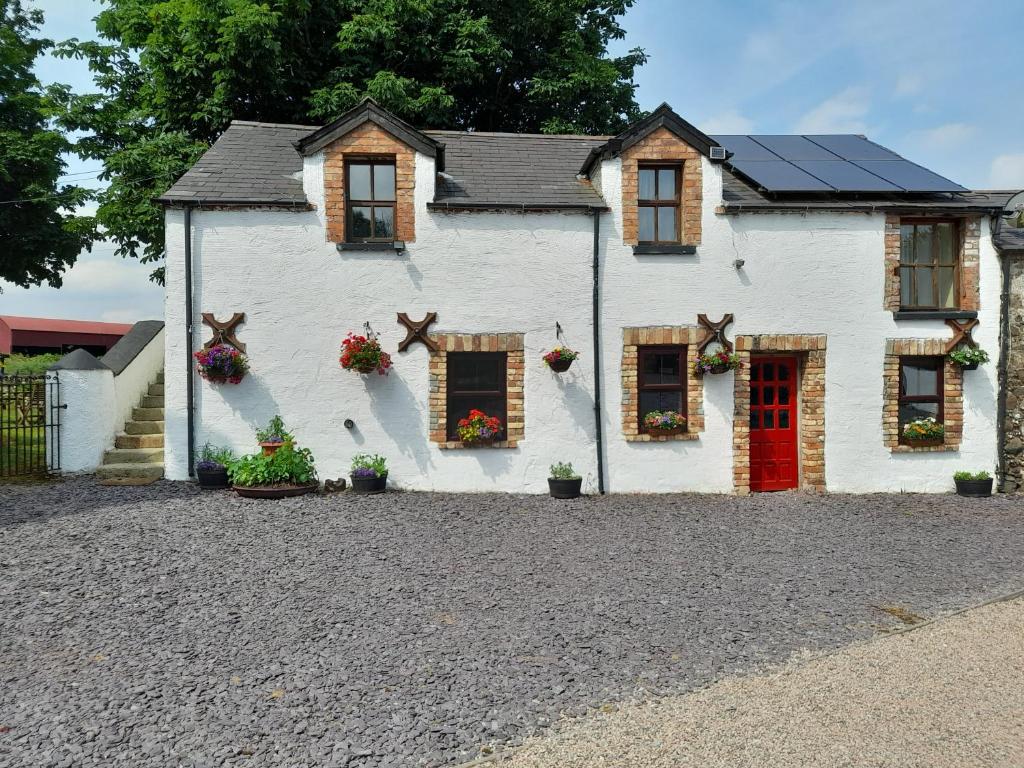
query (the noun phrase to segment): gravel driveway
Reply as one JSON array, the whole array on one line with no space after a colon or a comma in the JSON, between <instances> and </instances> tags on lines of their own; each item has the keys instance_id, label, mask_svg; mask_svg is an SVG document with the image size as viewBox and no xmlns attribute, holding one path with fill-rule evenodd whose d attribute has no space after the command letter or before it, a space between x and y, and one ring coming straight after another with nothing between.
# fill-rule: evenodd
<instances>
[{"instance_id":1,"label":"gravel driveway","mask_svg":"<svg viewBox=\"0 0 1024 768\"><path fill-rule=\"evenodd\" d=\"M40 487L0 487L0 766L311 766L446 765L474 758L485 744L518 742L568 713L649 694L678 693L763 663L784 660L799 648L834 648L920 616L929 617L1024 587L1024 515L1018 499L963 500L953 496L619 496L559 502L544 497L394 493L363 498L341 495L260 503L167 481L143 488L107 488L81 477Z\"/></svg>"}]
</instances>

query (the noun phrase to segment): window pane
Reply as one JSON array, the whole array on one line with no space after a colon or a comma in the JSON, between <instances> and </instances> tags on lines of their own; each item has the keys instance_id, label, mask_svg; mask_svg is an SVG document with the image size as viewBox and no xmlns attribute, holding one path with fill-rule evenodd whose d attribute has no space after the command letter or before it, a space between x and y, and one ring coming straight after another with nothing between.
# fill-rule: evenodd
<instances>
[{"instance_id":1,"label":"window pane","mask_svg":"<svg viewBox=\"0 0 1024 768\"><path fill-rule=\"evenodd\" d=\"M950 267L942 267L938 269L939 295L939 306L947 308L955 307L957 302L954 290L954 268Z\"/></svg>"},{"instance_id":2,"label":"window pane","mask_svg":"<svg viewBox=\"0 0 1024 768\"><path fill-rule=\"evenodd\" d=\"M393 238L394 234L394 211L392 207L374 207L375 227L374 238Z\"/></svg>"},{"instance_id":3,"label":"window pane","mask_svg":"<svg viewBox=\"0 0 1024 768\"><path fill-rule=\"evenodd\" d=\"M657 240L662 241L675 241L678 239L676 229L676 208L666 206L657 208L658 227L657 236Z\"/></svg>"},{"instance_id":4,"label":"window pane","mask_svg":"<svg viewBox=\"0 0 1024 768\"><path fill-rule=\"evenodd\" d=\"M778 363L778 379L783 382L789 378L789 374L788 365L784 363Z\"/></svg>"},{"instance_id":5,"label":"window pane","mask_svg":"<svg viewBox=\"0 0 1024 768\"><path fill-rule=\"evenodd\" d=\"M913 291L914 269L910 267L902 267L900 270L900 283L901 305L906 307L914 305L913 296Z\"/></svg>"},{"instance_id":6,"label":"window pane","mask_svg":"<svg viewBox=\"0 0 1024 768\"><path fill-rule=\"evenodd\" d=\"M914 263L913 246L914 242L913 238L914 232L914 226L905 224L900 227L901 237L901 246L900 259L902 263Z\"/></svg>"},{"instance_id":7,"label":"window pane","mask_svg":"<svg viewBox=\"0 0 1024 768\"><path fill-rule=\"evenodd\" d=\"M750 429L759 429L759 412L752 412L750 415Z\"/></svg>"},{"instance_id":8,"label":"window pane","mask_svg":"<svg viewBox=\"0 0 1024 768\"><path fill-rule=\"evenodd\" d=\"M762 373L764 381L774 381L774 363L764 363L762 367Z\"/></svg>"},{"instance_id":9,"label":"window pane","mask_svg":"<svg viewBox=\"0 0 1024 768\"><path fill-rule=\"evenodd\" d=\"M676 169L658 169L658 198L662 200L674 200L676 196Z\"/></svg>"},{"instance_id":10,"label":"window pane","mask_svg":"<svg viewBox=\"0 0 1024 768\"><path fill-rule=\"evenodd\" d=\"M918 267L915 269L916 297L916 305L921 306L935 306L932 268L926 267Z\"/></svg>"},{"instance_id":11,"label":"window pane","mask_svg":"<svg viewBox=\"0 0 1024 768\"><path fill-rule=\"evenodd\" d=\"M936 235L938 240L939 256L939 263L946 264L953 264L955 251L953 235L953 223L941 223L936 226Z\"/></svg>"},{"instance_id":12,"label":"window pane","mask_svg":"<svg viewBox=\"0 0 1024 768\"><path fill-rule=\"evenodd\" d=\"M375 164L373 167L374 187L373 191L374 195L373 200L384 201L395 200L395 166L391 164Z\"/></svg>"},{"instance_id":13,"label":"window pane","mask_svg":"<svg viewBox=\"0 0 1024 768\"><path fill-rule=\"evenodd\" d=\"M652 207L646 207L642 206L638 208L638 217L639 221L638 236L638 241L651 241L655 240L655 215L656 209Z\"/></svg>"},{"instance_id":14,"label":"window pane","mask_svg":"<svg viewBox=\"0 0 1024 768\"><path fill-rule=\"evenodd\" d=\"M364 201L371 200L370 174L371 170L369 164L353 164L349 166L349 198L353 200Z\"/></svg>"},{"instance_id":15,"label":"window pane","mask_svg":"<svg viewBox=\"0 0 1024 768\"><path fill-rule=\"evenodd\" d=\"M641 419L647 414L653 411L664 411L669 410L681 413L683 412L681 393L677 391L667 392L645 391L641 391L639 401L639 412Z\"/></svg>"},{"instance_id":16,"label":"window pane","mask_svg":"<svg viewBox=\"0 0 1024 768\"><path fill-rule=\"evenodd\" d=\"M903 390L900 395L915 396L929 396L938 394L938 384L939 378L938 363L919 362L921 363L902 363L902 370Z\"/></svg>"},{"instance_id":17,"label":"window pane","mask_svg":"<svg viewBox=\"0 0 1024 768\"><path fill-rule=\"evenodd\" d=\"M643 355L643 364L641 384L653 385L664 384L681 384L680 355L673 353L658 354L654 352Z\"/></svg>"},{"instance_id":18,"label":"window pane","mask_svg":"<svg viewBox=\"0 0 1024 768\"><path fill-rule=\"evenodd\" d=\"M774 411L764 411L762 415L763 421L763 429L770 429L774 428Z\"/></svg>"},{"instance_id":19,"label":"window pane","mask_svg":"<svg viewBox=\"0 0 1024 768\"><path fill-rule=\"evenodd\" d=\"M759 405L760 394L760 390L756 387L750 387L750 405Z\"/></svg>"},{"instance_id":20,"label":"window pane","mask_svg":"<svg viewBox=\"0 0 1024 768\"><path fill-rule=\"evenodd\" d=\"M371 214L372 209L368 207L357 207L351 208L351 216L352 236L356 238L363 238L371 236Z\"/></svg>"},{"instance_id":21,"label":"window pane","mask_svg":"<svg viewBox=\"0 0 1024 768\"><path fill-rule=\"evenodd\" d=\"M759 381L760 377L760 365L756 364L751 366L750 375L750 381Z\"/></svg>"},{"instance_id":22,"label":"window pane","mask_svg":"<svg viewBox=\"0 0 1024 768\"><path fill-rule=\"evenodd\" d=\"M503 389L504 367L504 360L502 356L488 354L468 353L449 353L447 368L449 390L480 390L491 391Z\"/></svg>"},{"instance_id":23,"label":"window pane","mask_svg":"<svg viewBox=\"0 0 1024 768\"><path fill-rule=\"evenodd\" d=\"M778 403L781 405L789 405L789 386L779 386L778 391Z\"/></svg>"},{"instance_id":24,"label":"window pane","mask_svg":"<svg viewBox=\"0 0 1024 768\"><path fill-rule=\"evenodd\" d=\"M774 387L767 386L763 388L763 401L764 405L774 405Z\"/></svg>"},{"instance_id":25,"label":"window pane","mask_svg":"<svg viewBox=\"0 0 1024 768\"><path fill-rule=\"evenodd\" d=\"M899 406L899 423L901 426L911 421L926 417L938 418L938 404L933 402L916 402L912 403L904 403Z\"/></svg>"},{"instance_id":26,"label":"window pane","mask_svg":"<svg viewBox=\"0 0 1024 768\"><path fill-rule=\"evenodd\" d=\"M641 200L651 200L655 199L655 181L656 171L652 169L639 169L639 191L638 198Z\"/></svg>"},{"instance_id":27,"label":"window pane","mask_svg":"<svg viewBox=\"0 0 1024 768\"><path fill-rule=\"evenodd\" d=\"M929 224L920 224L915 226L915 255L916 263L921 264L931 264L933 261L932 242L933 238L933 226Z\"/></svg>"},{"instance_id":28,"label":"window pane","mask_svg":"<svg viewBox=\"0 0 1024 768\"><path fill-rule=\"evenodd\" d=\"M781 429L788 429L790 425L790 418L789 411L784 409L778 412L778 427Z\"/></svg>"}]
</instances>

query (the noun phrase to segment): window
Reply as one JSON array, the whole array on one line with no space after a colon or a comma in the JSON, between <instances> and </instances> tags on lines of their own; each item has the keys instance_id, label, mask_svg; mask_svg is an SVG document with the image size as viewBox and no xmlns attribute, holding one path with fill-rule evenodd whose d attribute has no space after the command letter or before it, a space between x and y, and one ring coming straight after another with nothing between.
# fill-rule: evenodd
<instances>
[{"instance_id":1,"label":"window","mask_svg":"<svg viewBox=\"0 0 1024 768\"><path fill-rule=\"evenodd\" d=\"M901 308L928 310L954 308L958 307L959 285L958 264L959 258L958 231L955 221L927 221L902 219L900 229L900 296Z\"/></svg>"},{"instance_id":2,"label":"window","mask_svg":"<svg viewBox=\"0 0 1024 768\"><path fill-rule=\"evenodd\" d=\"M638 243L680 243L679 217L681 165L639 165L638 170Z\"/></svg>"},{"instance_id":3,"label":"window","mask_svg":"<svg viewBox=\"0 0 1024 768\"><path fill-rule=\"evenodd\" d=\"M352 241L393 241L395 236L395 202L396 198L395 161L389 158L368 158L370 159L349 160L346 164L347 202L347 240Z\"/></svg>"},{"instance_id":4,"label":"window","mask_svg":"<svg viewBox=\"0 0 1024 768\"><path fill-rule=\"evenodd\" d=\"M498 416L507 431L507 396L506 377L507 353L449 352L447 356L447 395L446 406L447 436L449 440L458 440L458 421L467 416L470 410L478 409L490 416Z\"/></svg>"},{"instance_id":5,"label":"window","mask_svg":"<svg viewBox=\"0 0 1024 768\"><path fill-rule=\"evenodd\" d=\"M672 346L670 347L639 347L638 352L638 420L640 429L642 433L644 416L653 411L673 411L686 415L686 347Z\"/></svg>"},{"instance_id":6,"label":"window","mask_svg":"<svg viewBox=\"0 0 1024 768\"><path fill-rule=\"evenodd\" d=\"M898 411L899 434L902 435L903 426L913 420L931 417L942 424L944 416L943 399L943 379L942 374L944 357L901 357L899 364L900 373Z\"/></svg>"}]
</instances>

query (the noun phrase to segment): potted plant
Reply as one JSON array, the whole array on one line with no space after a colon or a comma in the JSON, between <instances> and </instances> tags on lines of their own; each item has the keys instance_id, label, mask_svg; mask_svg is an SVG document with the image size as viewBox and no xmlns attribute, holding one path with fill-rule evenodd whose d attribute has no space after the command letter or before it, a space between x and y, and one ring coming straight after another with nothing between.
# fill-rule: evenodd
<instances>
[{"instance_id":1,"label":"potted plant","mask_svg":"<svg viewBox=\"0 0 1024 768\"><path fill-rule=\"evenodd\" d=\"M643 419L644 432L653 435L674 435L683 433L686 429L686 418L677 412L673 411L653 411L646 414Z\"/></svg>"},{"instance_id":2,"label":"potted plant","mask_svg":"<svg viewBox=\"0 0 1024 768\"><path fill-rule=\"evenodd\" d=\"M976 473L965 471L959 471L954 474L954 478L957 494L966 497L988 497L992 495L993 479L987 471L980 471Z\"/></svg>"},{"instance_id":3,"label":"potted plant","mask_svg":"<svg viewBox=\"0 0 1024 768\"><path fill-rule=\"evenodd\" d=\"M239 384L249 369L247 357L232 346L224 344L219 344L206 349L201 349L193 354L197 362L197 370L202 378L213 383L226 383Z\"/></svg>"},{"instance_id":4,"label":"potted plant","mask_svg":"<svg viewBox=\"0 0 1024 768\"><path fill-rule=\"evenodd\" d=\"M546 365L554 372L559 373L567 371L571 366L572 362L576 360L579 356L578 352L567 347L556 347L543 355L543 359Z\"/></svg>"},{"instance_id":5,"label":"potted plant","mask_svg":"<svg viewBox=\"0 0 1024 768\"><path fill-rule=\"evenodd\" d=\"M697 359L694 365L694 371L697 375L714 374L720 374L732 370L738 370L742 365L740 358L737 354L722 349L716 352L708 354L701 354Z\"/></svg>"},{"instance_id":6,"label":"potted plant","mask_svg":"<svg viewBox=\"0 0 1024 768\"><path fill-rule=\"evenodd\" d=\"M579 497L581 492L582 477L576 473L571 463L557 463L550 466L551 475L548 480L550 496L557 499L570 499Z\"/></svg>"},{"instance_id":7,"label":"potted plant","mask_svg":"<svg viewBox=\"0 0 1024 768\"><path fill-rule=\"evenodd\" d=\"M318 486L313 457L309 449L298 449L290 439L270 454L260 453L243 456L230 464L228 469L233 488L238 495L251 498L280 498L300 495L316 491Z\"/></svg>"},{"instance_id":8,"label":"potted plant","mask_svg":"<svg viewBox=\"0 0 1024 768\"><path fill-rule=\"evenodd\" d=\"M976 370L980 364L989 362L989 354L982 349L977 347L967 347L961 346L949 353L948 358L965 370Z\"/></svg>"},{"instance_id":9,"label":"potted plant","mask_svg":"<svg viewBox=\"0 0 1024 768\"><path fill-rule=\"evenodd\" d=\"M392 363L390 355L382 350L376 334L358 335L350 333L342 342L341 353L339 361L343 369L356 371L362 374L369 374L376 370L379 375L387 375Z\"/></svg>"},{"instance_id":10,"label":"potted plant","mask_svg":"<svg viewBox=\"0 0 1024 768\"><path fill-rule=\"evenodd\" d=\"M200 488L207 490L229 488L228 468L234 459L231 449L214 447L207 443L202 448L199 460L196 464L196 474Z\"/></svg>"},{"instance_id":11,"label":"potted plant","mask_svg":"<svg viewBox=\"0 0 1024 768\"><path fill-rule=\"evenodd\" d=\"M286 429L280 416L276 414L265 428L256 430L256 435L258 443L263 451L264 455L270 456L283 445L287 442L293 441L293 437Z\"/></svg>"},{"instance_id":12,"label":"potted plant","mask_svg":"<svg viewBox=\"0 0 1024 768\"><path fill-rule=\"evenodd\" d=\"M477 409L472 409L467 417L459 420L457 429L460 440L466 445L483 445L492 443L499 438L503 428L501 420L497 417L489 416Z\"/></svg>"},{"instance_id":13,"label":"potted plant","mask_svg":"<svg viewBox=\"0 0 1024 768\"><path fill-rule=\"evenodd\" d=\"M376 494L385 492L388 474L386 459L382 456L360 453L352 458L350 475L352 491L358 494Z\"/></svg>"},{"instance_id":14,"label":"potted plant","mask_svg":"<svg viewBox=\"0 0 1024 768\"><path fill-rule=\"evenodd\" d=\"M911 421L905 424L902 431L902 436L904 443L916 447L935 446L942 445L944 441L944 426L936 421L934 417L926 417Z\"/></svg>"}]
</instances>

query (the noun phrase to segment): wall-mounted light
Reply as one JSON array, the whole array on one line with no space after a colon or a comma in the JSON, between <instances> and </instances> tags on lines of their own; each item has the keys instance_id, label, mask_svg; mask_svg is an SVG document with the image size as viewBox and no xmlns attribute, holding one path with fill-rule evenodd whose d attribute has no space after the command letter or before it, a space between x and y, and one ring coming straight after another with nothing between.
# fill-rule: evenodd
<instances>
[{"instance_id":1,"label":"wall-mounted light","mask_svg":"<svg viewBox=\"0 0 1024 768\"><path fill-rule=\"evenodd\" d=\"M355 422L350 418L346 418L343 423L346 429L351 430L355 428Z\"/></svg>"},{"instance_id":2,"label":"wall-mounted light","mask_svg":"<svg viewBox=\"0 0 1024 768\"><path fill-rule=\"evenodd\" d=\"M745 259L737 259L733 260L733 266L738 270L742 268L745 264Z\"/></svg>"}]
</instances>

